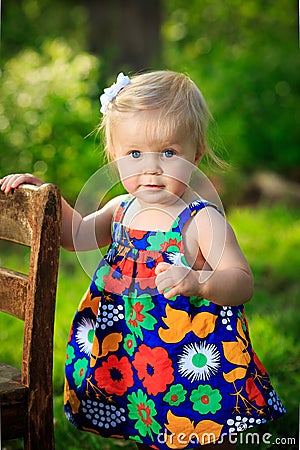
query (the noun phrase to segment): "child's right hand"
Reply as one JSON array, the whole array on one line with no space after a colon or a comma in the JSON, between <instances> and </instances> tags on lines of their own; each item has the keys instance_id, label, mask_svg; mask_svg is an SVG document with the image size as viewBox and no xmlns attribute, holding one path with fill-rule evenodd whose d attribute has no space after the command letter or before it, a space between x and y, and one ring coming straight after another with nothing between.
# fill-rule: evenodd
<instances>
[{"instance_id":1,"label":"child's right hand","mask_svg":"<svg viewBox=\"0 0 300 450\"><path fill-rule=\"evenodd\" d=\"M45 182L33 175L28 173L24 173L26 174L11 174L6 176L1 179L0 180L1 190L6 194L7 194L12 190L10 189L17 188L19 185L24 184L30 184L38 186L41 186Z\"/></svg>"}]
</instances>

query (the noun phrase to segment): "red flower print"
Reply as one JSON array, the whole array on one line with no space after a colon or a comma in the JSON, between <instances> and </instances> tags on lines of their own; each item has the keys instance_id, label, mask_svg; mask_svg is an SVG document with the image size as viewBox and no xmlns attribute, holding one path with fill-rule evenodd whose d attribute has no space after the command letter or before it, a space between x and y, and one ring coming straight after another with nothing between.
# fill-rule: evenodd
<instances>
[{"instance_id":1,"label":"red flower print","mask_svg":"<svg viewBox=\"0 0 300 450\"><path fill-rule=\"evenodd\" d=\"M256 353L253 350L253 358L255 363L257 367L260 371L262 375L265 375L267 373L265 368L259 359Z\"/></svg>"},{"instance_id":2,"label":"red flower print","mask_svg":"<svg viewBox=\"0 0 300 450\"><path fill-rule=\"evenodd\" d=\"M266 403L261 393L255 383L254 379L252 378L248 378L246 382L246 392L248 393L250 402L251 401L254 401L258 406L262 406L266 405Z\"/></svg>"},{"instance_id":3,"label":"red flower print","mask_svg":"<svg viewBox=\"0 0 300 450\"><path fill-rule=\"evenodd\" d=\"M135 229L128 229L130 238L133 239L139 240L143 239L143 238L148 232L143 230Z\"/></svg>"},{"instance_id":4,"label":"red flower print","mask_svg":"<svg viewBox=\"0 0 300 450\"><path fill-rule=\"evenodd\" d=\"M138 375L149 394L155 395L160 392L165 392L167 385L173 382L174 378L173 374L174 370L172 366L172 362L168 355L167 351L162 347L151 348L143 344L142 344L136 353L133 364L138 373Z\"/></svg>"},{"instance_id":5,"label":"red flower print","mask_svg":"<svg viewBox=\"0 0 300 450\"><path fill-rule=\"evenodd\" d=\"M137 407L138 415L139 415L141 420L146 426L147 427L151 426L152 422L151 412L150 408L142 403L140 403Z\"/></svg>"},{"instance_id":6,"label":"red flower print","mask_svg":"<svg viewBox=\"0 0 300 450\"><path fill-rule=\"evenodd\" d=\"M68 337L68 343L71 341L74 330L73 329L74 323L72 323L71 329L70 329Z\"/></svg>"},{"instance_id":7,"label":"red flower print","mask_svg":"<svg viewBox=\"0 0 300 450\"><path fill-rule=\"evenodd\" d=\"M113 267L110 271L108 275L104 275L103 280L106 291L118 294L122 294L126 288L127 289L131 285L133 272L133 267L134 261L127 259L123 259L117 267Z\"/></svg>"},{"instance_id":8,"label":"red flower print","mask_svg":"<svg viewBox=\"0 0 300 450\"><path fill-rule=\"evenodd\" d=\"M148 288L153 289L157 288L155 282L156 278L155 269L156 265L160 262L165 262L161 254L157 252L152 252L151 256L150 258L149 254L145 256L141 254L141 258L137 262L136 276L136 280L139 284L140 287L143 291Z\"/></svg>"},{"instance_id":9,"label":"red flower print","mask_svg":"<svg viewBox=\"0 0 300 450\"><path fill-rule=\"evenodd\" d=\"M162 251L166 252L171 251L182 251L182 241L178 241L175 237L175 239L170 238L166 243L165 241L162 245Z\"/></svg>"},{"instance_id":10,"label":"red flower print","mask_svg":"<svg viewBox=\"0 0 300 450\"><path fill-rule=\"evenodd\" d=\"M123 395L128 388L133 386L133 374L131 366L128 359L125 355L119 360L116 355L111 355L100 367L95 370L95 379L99 388L103 388L109 394L115 394L119 396Z\"/></svg>"},{"instance_id":11,"label":"red flower print","mask_svg":"<svg viewBox=\"0 0 300 450\"><path fill-rule=\"evenodd\" d=\"M140 302L135 303L137 304L132 305L132 312L131 310L129 321L128 319L129 324L135 328L137 328L140 322L141 323L142 323L146 316L141 313L141 312L144 308L144 304L143 306Z\"/></svg>"}]
</instances>

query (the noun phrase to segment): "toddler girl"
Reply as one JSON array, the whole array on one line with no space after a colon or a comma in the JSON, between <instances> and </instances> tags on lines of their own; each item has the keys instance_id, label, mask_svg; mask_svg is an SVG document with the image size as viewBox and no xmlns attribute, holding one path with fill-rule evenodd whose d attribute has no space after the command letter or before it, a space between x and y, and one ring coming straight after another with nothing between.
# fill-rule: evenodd
<instances>
[{"instance_id":1,"label":"toddler girl","mask_svg":"<svg viewBox=\"0 0 300 450\"><path fill-rule=\"evenodd\" d=\"M77 310L69 336L66 365L65 410L68 419L78 428L105 436L133 440L140 448L167 449L193 448L218 441L224 447L236 433L281 416L284 408L271 385L267 372L252 348L243 306L252 297L253 283L252 274L232 229L216 206L195 193L189 185L190 179L205 152L210 153L205 137L209 113L202 94L188 76L168 71L159 71L134 76L131 80L120 73L116 83L101 96L103 119L101 127L105 134L107 154L117 165L122 183L128 194L116 197L95 213L83 218L63 200L62 246L70 250L88 250L110 245L105 257L101 260L90 285ZM22 183L42 184L41 180L29 174L3 177L1 190L8 192Z\"/></svg>"}]
</instances>

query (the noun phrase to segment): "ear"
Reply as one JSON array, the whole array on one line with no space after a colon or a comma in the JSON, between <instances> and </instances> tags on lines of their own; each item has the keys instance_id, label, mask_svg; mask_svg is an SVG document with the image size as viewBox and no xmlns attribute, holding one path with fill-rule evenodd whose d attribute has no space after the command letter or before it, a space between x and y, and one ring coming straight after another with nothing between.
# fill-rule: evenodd
<instances>
[{"instance_id":1,"label":"ear","mask_svg":"<svg viewBox=\"0 0 300 450\"><path fill-rule=\"evenodd\" d=\"M197 165L199 164L204 154L206 149L205 145L204 144L202 148L198 148L195 155L194 164Z\"/></svg>"}]
</instances>

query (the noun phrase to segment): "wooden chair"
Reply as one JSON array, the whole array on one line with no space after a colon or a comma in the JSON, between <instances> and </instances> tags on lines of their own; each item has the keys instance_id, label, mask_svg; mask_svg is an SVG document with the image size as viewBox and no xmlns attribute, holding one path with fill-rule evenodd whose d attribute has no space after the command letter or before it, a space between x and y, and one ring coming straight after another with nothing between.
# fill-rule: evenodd
<instances>
[{"instance_id":1,"label":"wooden chair","mask_svg":"<svg viewBox=\"0 0 300 450\"><path fill-rule=\"evenodd\" d=\"M59 254L61 218L61 207L59 190L55 185L45 184L39 187L24 184L7 195L0 191L0 239L22 244L30 247L30 263L28 276L5 268L0 268L0 311L14 316L24 321L23 355L21 372L10 366L0 363L0 399L2 440L23 438L25 450L46 450L54 449L52 372L53 364L53 334L57 277ZM0 346L5 346L5 342L1 342Z\"/></svg>"}]
</instances>

